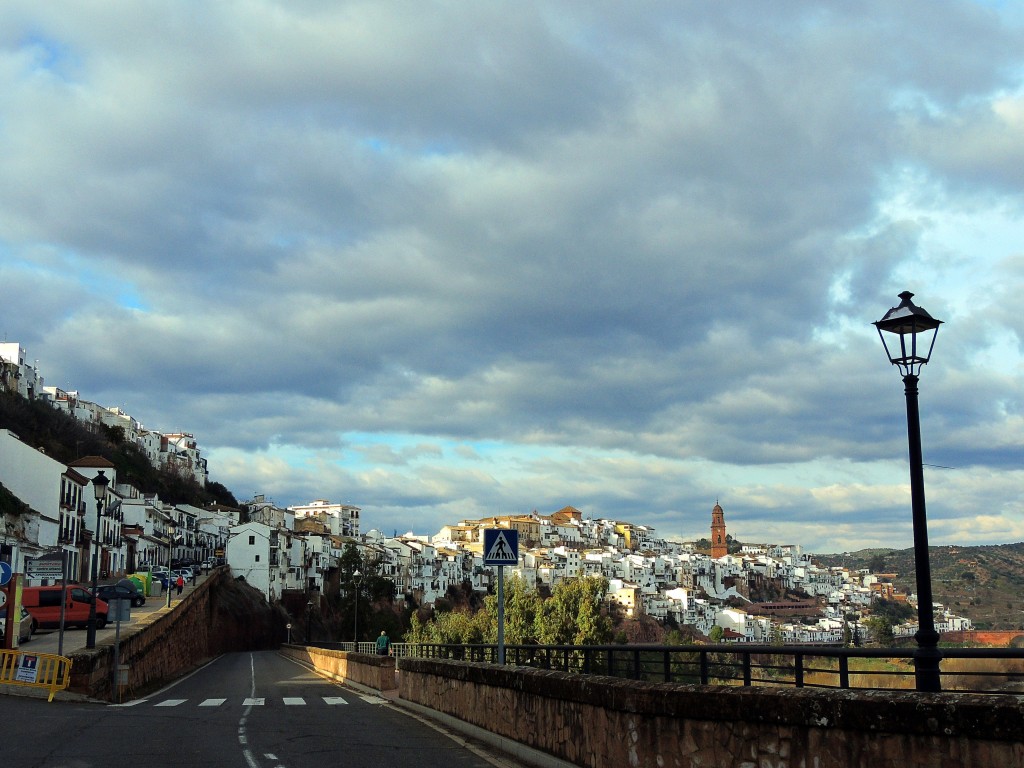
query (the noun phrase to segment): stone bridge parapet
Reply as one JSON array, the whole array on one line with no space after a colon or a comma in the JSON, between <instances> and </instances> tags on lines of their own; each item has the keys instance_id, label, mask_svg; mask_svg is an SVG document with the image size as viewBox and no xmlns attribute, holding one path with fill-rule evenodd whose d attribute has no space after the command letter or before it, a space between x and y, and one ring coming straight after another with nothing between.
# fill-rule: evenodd
<instances>
[{"instance_id":1,"label":"stone bridge parapet","mask_svg":"<svg viewBox=\"0 0 1024 768\"><path fill-rule=\"evenodd\" d=\"M660 768L702 766L754 766L770 768L908 768L913 765L940 768L988 768L992 766L1024 766L1024 699L1011 695L925 694L913 692L763 687L696 686L644 682L479 663L407 658L399 660L399 696L572 763L597 768Z\"/></svg>"}]
</instances>

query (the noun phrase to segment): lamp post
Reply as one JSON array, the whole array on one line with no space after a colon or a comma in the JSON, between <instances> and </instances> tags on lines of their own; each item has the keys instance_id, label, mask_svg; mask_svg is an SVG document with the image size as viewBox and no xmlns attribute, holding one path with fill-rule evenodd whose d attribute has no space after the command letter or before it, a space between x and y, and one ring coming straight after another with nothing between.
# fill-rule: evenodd
<instances>
[{"instance_id":1,"label":"lamp post","mask_svg":"<svg viewBox=\"0 0 1024 768\"><path fill-rule=\"evenodd\" d=\"M307 603L306 608L306 632L305 639L306 645L311 645L311 617L314 604L311 598Z\"/></svg>"},{"instance_id":2,"label":"lamp post","mask_svg":"<svg viewBox=\"0 0 1024 768\"><path fill-rule=\"evenodd\" d=\"M941 321L933 318L923 309L914 305L911 292L905 291L898 295L902 302L887 312L882 319L874 323L892 364L898 367L903 377L907 407L910 477L919 629L915 635L917 646L914 656L916 684L918 692L941 692L939 636L935 629L929 555L918 398L918 375L922 367L929 361ZM891 350L885 334L890 334Z\"/></svg>"},{"instance_id":3,"label":"lamp post","mask_svg":"<svg viewBox=\"0 0 1024 768\"><path fill-rule=\"evenodd\" d=\"M354 593L354 652L358 652L358 615L359 587L362 576L361 572L358 569L353 572L352 576L355 588Z\"/></svg>"},{"instance_id":4,"label":"lamp post","mask_svg":"<svg viewBox=\"0 0 1024 768\"><path fill-rule=\"evenodd\" d=\"M170 608L171 604L171 590L172 586L171 575L171 565L173 558L173 549L174 537L176 530L173 523L169 523L166 527L168 540L167 575L166 602L166 607Z\"/></svg>"},{"instance_id":5,"label":"lamp post","mask_svg":"<svg viewBox=\"0 0 1024 768\"><path fill-rule=\"evenodd\" d=\"M92 544L94 550L91 575L91 593L90 606L87 629L86 649L95 649L97 616L96 611L96 597L98 577L98 566L100 555L100 529L103 506L106 500L107 490L109 480L105 475L104 471L100 470L97 475L92 481L97 510L96 523Z\"/></svg>"}]
</instances>

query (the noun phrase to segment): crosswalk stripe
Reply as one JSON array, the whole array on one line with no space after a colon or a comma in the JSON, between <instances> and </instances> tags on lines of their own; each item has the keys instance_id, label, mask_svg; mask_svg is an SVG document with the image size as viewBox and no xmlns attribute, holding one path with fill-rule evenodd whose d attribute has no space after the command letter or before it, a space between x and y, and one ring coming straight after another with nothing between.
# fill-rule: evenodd
<instances>
[{"instance_id":1,"label":"crosswalk stripe","mask_svg":"<svg viewBox=\"0 0 1024 768\"><path fill-rule=\"evenodd\" d=\"M224 705L228 702L228 698L207 698L198 702L195 706L204 707L218 707ZM152 702L152 706L161 707L176 707L187 703L189 699L166 699L158 702ZM282 697L283 706L306 706L308 701L303 697ZM267 702L267 697L251 697L242 699L242 706L265 706ZM346 705L350 702L341 696L322 696L322 702L327 705ZM369 703L376 704L386 703L385 699L371 695L360 695L361 699ZM147 703L146 699L141 699L122 706L132 706Z\"/></svg>"}]
</instances>

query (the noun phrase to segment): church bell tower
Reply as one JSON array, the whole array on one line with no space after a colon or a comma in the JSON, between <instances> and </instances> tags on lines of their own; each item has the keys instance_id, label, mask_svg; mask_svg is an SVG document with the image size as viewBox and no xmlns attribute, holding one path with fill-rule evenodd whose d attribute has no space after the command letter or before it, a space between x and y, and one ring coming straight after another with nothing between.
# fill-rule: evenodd
<instances>
[{"instance_id":1,"label":"church bell tower","mask_svg":"<svg viewBox=\"0 0 1024 768\"><path fill-rule=\"evenodd\" d=\"M728 554L728 549L726 537L726 527L724 519L724 512L721 506L717 502L712 510L711 535L711 555L712 559L717 559Z\"/></svg>"}]
</instances>

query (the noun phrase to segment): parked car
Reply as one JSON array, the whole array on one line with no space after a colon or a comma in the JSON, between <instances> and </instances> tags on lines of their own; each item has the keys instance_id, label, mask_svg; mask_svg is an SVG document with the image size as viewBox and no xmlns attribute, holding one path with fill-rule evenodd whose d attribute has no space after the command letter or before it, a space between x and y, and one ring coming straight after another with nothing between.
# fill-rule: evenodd
<instances>
[{"instance_id":1,"label":"parked car","mask_svg":"<svg viewBox=\"0 0 1024 768\"><path fill-rule=\"evenodd\" d=\"M37 622L23 605L20 609L19 634L19 644L29 641L37 628ZM3 606L0 610L0 636L4 635L6 628L7 606Z\"/></svg>"},{"instance_id":2,"label":"parked car","mask_svg":"<svg viewBox=\"0 0 1024 768\"><path fill-rule=\"evenodd\" d=\"M82 627L87 627L90 611L90 605L93 599L91 593L85 588L79 585L57 586L25 587L22 596L23 603L37 623L37 627L56 628L60 626L62 603L65 626L76 625ZM107 603L101 599L96 599L96 628L101 629L107 624L108 610Z\"/></svg>"},{"instance_id":3,"label":"parked car","mask_svg":"<svg viewBox=\"0 0 1024 768\"><path fill-rule=\"evenodd\" d=\"M98 586L96 592L97 597L107 602L116 599L122 599L130 601L132 607L139 607L145 604L145 597L137 588L133 582L127 579L123 579L116 584Z\"/></svg>"}]
</instances>

